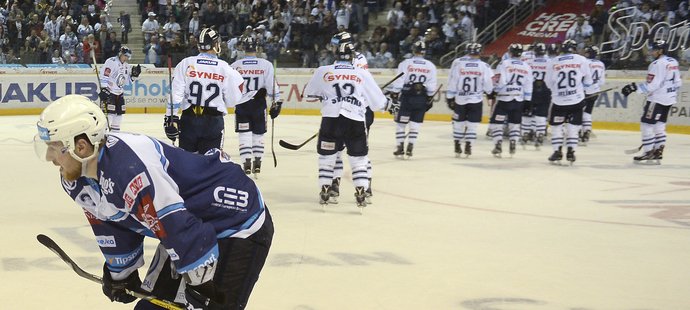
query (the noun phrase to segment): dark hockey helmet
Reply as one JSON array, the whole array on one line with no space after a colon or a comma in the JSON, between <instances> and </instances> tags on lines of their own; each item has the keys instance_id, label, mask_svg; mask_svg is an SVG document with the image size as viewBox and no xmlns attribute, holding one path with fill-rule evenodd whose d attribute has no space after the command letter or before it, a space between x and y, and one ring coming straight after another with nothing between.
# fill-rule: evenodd
<instances>
[{"instance_id":1,"label":"dark hockey helmet","mask_svg":"<svg viewBox=\"0 0 690 310\"><path fill-rule=\"evenodd\" d=\"M662 53L665 53L668 49L668 43L664 40L655 40L651 45L651 50L662 50Z\"/></svg>"},{"instance_id":2,"label":"dark hockey helmet","mask_svg":"<svg viewBox=\"0 0 690 310\"><path fill-rule=\"evenodd\" d=\"M532 45L532 49L537 56L542 56L546 54L547 48L545 44L543 43L536 43Z\"/></svg>"},{"instance_id":3,"label":"dark hockey helmet","mask_svg":"<svg viewBox=\"0 0 690 310\"><path fill-rule=\"evenodd\" d=\"M220 45L220 37L218 33L214 30L210 28L205 28L200 31L198 42L198 49L201 51L206 51L213 50L217 53L220 53L221 50Z\"/></svg>"},{"instance_id":4,"label":"dark hockey helmet","mask_svg":"<svg viewBox=\"0 0 690 310\"><path fill-rule=\"evenodd\" d=\"M242 47L245 52L255 52L257 49L257 43L256 39L250 36L245 36L247 37L242 38L241 45L242 43Z\"/></svg>"},{"instance_id":5,"label":"dark hockey helmet","mask_svg":"<svg viewBox=\"0 0 690 310\"><path fill-rule=\"evenodd\" d=\"M577 42L571 39L568 39L563 42L561 46L561 52L564 53L572 53L576 52L577 48Z\"/></svg>"},{"instance_id":6,"label":"dark hockey helmet","mask_svg":"<svg viewBox=\"0 0 690 310\"><path fill-rule=\"evenodd\" d=\"M119 51L119 55L122 56L124 55L125 56L129 59L127 60L131 59L132 55L132 51L126 46L121 46L121 47Z\"/></svg>"},{"instance_id":7,"label":"dark hockey helmet","mask_svg":"<svg viewBox=\"0 0 690 310\"><path fill-rule=\"evenodd\" d=\"M354 51L355 53L354 45L351 43L342 43L340 44L339 44L336 50L336 58L339 60L351 61L354 57Z\"/></svg>"},{"instance_id":8,"label":"dark hockey helmet","mask_svg":"<svg viewBox=\"0 0 690 310\"><path fill-rule=\"evenodd\" d=\"M343 31L334 35L331 40L331 44L336 47L337 47L342 43L352 43L352 37L350 33L345 31Z\"/></svg>"},{"instance_id":9,"label":"dark hockey helmet","mask_svg":"<svg viewBox=\"0 0 690 310\"><path fill-rule=\"evenodd\" d=\"M470 43L466 46L465 53L471 55L480 55L480 54L482 50L482 44L478 43Z\"/></svg>"},{"instance_id":10,"label":"dark hockey helmet","mask_svg":"<svg viewBox=\"0 0 690 310\"><path fill-rule=\"evenodd\" d=\"M593 59L597 57L599 53L599 48L596 46L588 46L587 48L586 46L584 53L586 58Z\"/></svg>"},{"instance_id":11,"label":"dark hockey helmet","mask_svg":"<svg viewBox=\"0 0 690 310\"><path fill-rule=\"evenodd\" d=\"M421 41L414 42L411 48L411 49L414 54L424 54L426 50L426 46L425 42L420 40Z\"/></svg>"},{"instance_id":12,"label":"dark hockey helmet","mask_svg":"<svg viewBox=\"0 0 690 310\"><path fill-rule=\"evenodd\" d=\"M522 45L517 43L514 43L509 46L509 53L511 56L512 57L519 57L522 55L523 51L523 47Z\"/></svg>"}]
</instances>

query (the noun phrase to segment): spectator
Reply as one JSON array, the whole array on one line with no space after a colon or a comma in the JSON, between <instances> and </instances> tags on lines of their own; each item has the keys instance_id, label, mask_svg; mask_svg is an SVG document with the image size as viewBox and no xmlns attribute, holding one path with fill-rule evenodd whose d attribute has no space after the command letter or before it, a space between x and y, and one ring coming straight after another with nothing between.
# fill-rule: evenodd
<instances>
[{"instance_id":1,"label":"spectator","mask_svg":"<svg viewBox=\"0 0 690 310\"><path fill-rule=\"evenodd\" d=\"M144 64L153 64L156 66L160 66L160 55L162 55L162 48L160 44L159 45L159 40L158 36L152 36L149 43L144 47L143 52L145 56Z\"/></svg>"},{"instance_id":2,"label":"spectator","mask_svg":"<svg viewBox=\"0 0 690 310\"><path fill-rule=\"evenodd\" d=\"M339 2L337 10L335 12L336 26L339 32L344 31L349 29L350 19L352 13L352 9L351 5L347 6L342 2L343 1Z\"/></svg>"},{"instance_id":3,"label":"spectator","mask_svg":"<svg viewBox=\"0 0 690 310\"><path fill-rule=\"evenodd\" d=\"M248 0L241 0L235 4L235 11L237 14L237 25L234 29L243 29L247 26L249 21L250 15L251 6Z\"/></svg>"},{"instance_id":4,"label":"spectator","mask_svg":"<svg viewBox=\"0 0 690 310\"><path fill-rule=\"evenodd\" d=\"M103 63L102 58L101 60L102 53L100 41L96 40L95 36L93 34L89 34L83 42L82 46L84 61L84 63L89 64L93 63L93 59L94 55L97 63ZM94 53L93 57L91 53Z\"/></svg>"},{"instance_id":5,"label":"spectator","mask_svg":"<svg viewBox=\"0 0 690 310\"><path fill-rule=\"evenodd\" d=\"M156 18L156 14L153 12L149 12L148 17L142 24L142 31L144 38L145 43L150 43L153 36L157 38L160 27Z\"/></svg>"},{"instance_id":6,"label":"spectator","mask_svg":"<svg viewBox=\"0 0 690 310\"><path fill-rule=\"evenodd\" d=\"M368 59L370 69L371 68L392 68L395 66L395 62L394 58L392 54L388 49L388 44L384 42L379 45L379 49L372 55L371 59Z\"/></svg>"},{"instance_id":7,"label":"spectator","mask_svg":"<svg viewBox=\"0 0 690 310\"><path fill-rule=\"evenodd\" d=\"M62 53L69 52L70 57L75 51L75 49L79 42L78 38L74 32L72 32L72 27L68 25L68 26L65 27L65 33L60 37L60 41L61 49Z\"/></svg>"},{"instance_id":8,"label":"spectator","mask_svg":"<svg viewBox=\"0 0 690 310\"><path fill-rule=\"evenodd\" d=\"M129 14L124 11L120 11L120 16L118 19L121 25L121 29L122 43L127 45L128 41L128 33L131 32L131 19Z\"/></svg>"},{"instance_id":9,"label":"spectator","mask_svg":"<svg viewBox=\"0 0 690 310\"><path fill-rule=\"evenodd\" d=\"M44 27L43 21L42 23L39 19L39 15L34 13L34 14L29 15L31 16L29 21L27 24L27 28L30 30L28 31L35 30L38 35L43 29Z\"/></svg>"},{"instance_id":10,"label":"spectator","mask_svg":"<svg viewBox=\"0 0 690 310\"><path fill-rule=\"evenodd\" d=\"M468 13L460 11L460 30L462 31L462 35L461 40L464 41L473 41L474 31L475 27L473 22Z\"/></svg>"},{"instance_id":11,"label":"spectator","mask_svg":"<svg viewBox=\"0 0 690 310\"><path fill-rule=\"evenodd\" d=\"M217 7L214 2L207 2L207 10L201 12L201 19L200 17L202 27L210 27L215 26L223 24L223 18L222 13L218 12Z\"/></svg>"},{"instance_id":12,"label":"spectator","mask_svg":"<svg viewBox=\"0 0 690 310\"><path fill-rule=\"evenodd\" d=\"M56 50L53 51L52 60L52 64L62 65L66 64L65 63L64 59L59 55L61 55L60 51L56 49Z\"/></svg>"},{"instance_id":13,"label":"spectator","mask_svg":"<svg viewBox=\"0 0 690 310\"><path fill-rule=\"evenodd\" d=\"M189 35L189 37L187 47L185 53L187 55L196 55L199 53L198 48L198 43L197 36L191 35Z\"/></svg>"},{"instance_id":14,"label":"spectator","mask_svg":"<svg viewBox=\"0 0 690 310\"><path fill-rule=\"evenodd\" d=\"M399 44L400 54L403 58L408 58L412 56L412 52L411 48L414 43L423 39L420 35L419 28L413 26L410 30L409 35L404 38Z\"/></svg>"},{"instance_id":15,"label":"spectator","mask_svg":"<svg viewBox=\"0 0 690 310\"><path fill-rule=\"evenodd\" d=\"M581 15L577 17L576 23L566 32L566 39L573 39L577 44L578 51L584 48L586 39L588 39L592 36L593 30L591 26L585 22L584 16Z\"/></svg>"},{"instance_id":16,"label":"spectator","mask_svg":"<svg viewBox=\"0 0 690 310\"><path fill-rule=\"evenodd\" d=\"M103 49L104 56L104 60L107 60L109 58L117 55L122 45L120 41L118 41L116 36L116 32L112 32L111 31L105 43Z\"/></svg>"},{"instance_id":17,"label":"spectator","mask_svg":"<svg viewBox=\"0 0 690 310\"><path fill-rule=\"evenodd\" d=\"M396 30L399 30L402 26L404 16L405 18L405 14L402 8L402 3L400 2L396 2L394 8L391 9L387 15L387 20L389 25L393 26Z\"/></svg>"},{"instance_id":18,"label":"spectator","mask_svg":"<svg viewBox=\"0 0 690 310\"><path fill-rule=\"evenodd\" d=\"M199 14L198 10L194 10L193 12L192 10L192 17L189 21L188 26L188 33L193 36L197 38L200 32L200 27Z\"/></svg>"},{"instance_id":19,"label":"spectator","mask_svg":"<svg viewBox=\"0 0 690 310\"><path fill-rule=\"evenodd\" d=\"M335 59L331 52L330 51L326 49L322 49L319 54L318 59L318 64L319 66L323 66L330 65L334 63Z\"/></svg>"},{"instance_id":20,"label":"spectator","mask_svg":"<svg viewBox=\"0 0 690 310\"><path fill-rule=\"evenodd\" d=\"M102 14L99 18L99 22L94 26L94 30L97 37L101 43L102 44L104 44L105 40L107 39L108 35L113 29L113 25L106 19L106 15Z\"/></svg>"},{"instance_id":21,"label":"spectator","mask_svg":"<svg viewBox=\"0 0 690 310\"><path fill-rule=\"evenodd\" d=\"M163 33L165 37L165 41L168 42L172 42L175 37L175 36L179 36L181 33L181 29L180 25L176 22L176 18L174 15L170 15L168 19L170 20L163 26Z\"/></svg>"},{"instance_id":22,"label":"spectator","mask_svg":"<svg viewBox=\"0 0 690 310\"><path fill-rule=\"evenodd\" d=\"M603 40L604 30L607 24L608 20L608 12L604 8L604 0L596 0L595 7L590 14L589 18L589 22L592 27L592 36L593 44L597 46L601 44Z\"/></svg>"},{"instance_id":23,"label":"spectator","mask_svg":"<svg viewBox=\"0 0 690 310\"><path fill-rule=\"evenodd\" d=\"M7 32L6 28L4 25L0 25L0 50L3 50L7 48L10 48L10 39Z\"/></svg>"},{"instance_id":24,"label":"spectator","mask_svg":"<svg viewBox=\"0 0 690 310\"><path fill-rule=\"evenodd\" d=\"M77 37L79 41L83 41L90 34L94 34L94 29L89 23L89 19L85 16L81 18L81 24L78 26L77 31Z\"/></svg>"},{"instance_id":25,"label":"spectator","mask_svg":"<svg viewBox=\"0 0 690 310\"><path fill-rule=\"evenodd\" d=\"M430 60L436 61L442 56L445 51L445 45L441 37L437 28L432 27L427 30L424 38L427 49L426 50L426 58Z\"/></svg>"},{"instance_id":26,"label":"spectator","mask_svg":"<svg viewBox=\"0 0 690 310\"><path fill-rule=\"evenodd\" d=\"M8 21L8 34L11 41L12 49L14 54L18 53L20 49L23 45L29 33L28 29L25 24L24 20L24 16L22 12L17 7L17 11L13 16L11 11Z\"/></svg>"},{"instance_id":27,"label":"spectator","mask_svg":"<svg viewBox=\"0 0 690 310\"><path fill-rule=\"evenodd\" d=\"M445 22L442 27L442 31L446 39L445 40L446 43L450 44L450 46L454 46L460 43L460 39L457 35L459 31L461 33L458 21L454 17L450 17Z\"/></svg>"},{"instance_id":28,"label":"spectator","mask_svg":"<svg viewBox=\"0 0 690 310\"><path fill-rule=\"evenodd\" d=\"M47 32L53 43L59 42L60 34L60 24L57 20L57 17L54 13L50 15L50 19L44 24L44 28Z\"/></svg>"}]
</instances>

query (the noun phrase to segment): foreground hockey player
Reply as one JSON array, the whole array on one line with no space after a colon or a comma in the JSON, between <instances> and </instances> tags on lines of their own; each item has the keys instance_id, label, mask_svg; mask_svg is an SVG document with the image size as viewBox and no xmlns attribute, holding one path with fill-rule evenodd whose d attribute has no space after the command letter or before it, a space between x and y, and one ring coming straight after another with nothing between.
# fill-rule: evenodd
<instances>
[{"instance_id":1,"label":"foreground hockey player","mask_svg":"<svg viewBox=\"0 0 690 310\"><path fill-rule=\"evenodd\" d=\"M266 95L270 96L277 103L270 108L269 114L272 119L276 118L281 111L282 103L279 98L279 89L275 80L273 65L267 60L256 57L257 43L253 37L244 37L240 43L245 53L245 57L234 62L231 66L240 73L244 81L244 92L257 91L256 95L248 101L236 106L235 113L235 130L238 134L240 158L246 174L254 173L256 175L260 174L262 160L264 153L264 135L267 131L266 127L266 112L267 106Z\"/></svg>"},{"instance_id":2,"label":"foreground hockey player","mask_svg":"<svg viewBox=\"0 0 690 310\"><path fill-rule=\"evenodd\" d=\"M102 107L106 114L108 119L109 129L114 132L120 131L122 120L126 110L123 92L126 85L137 79L141 72L141 65L132 67L127 63L132 56L131 50L127 46L122 46L117 56L109 57L100 69L99 75L101 89L99 95Z\"/></svg>"},{"instance_id":3,"label":"foreground hockey player","mask_svg":"<svg viewBox=\"0 0 690 310\"><path fill-rule=\"evenodd\" d=\"M580 131L580 141L585 144L589 141L592 130L592 112L595 103L599 97L599 91L601 91L605 82L605 64L597 58L600 49L596 46L587 46L584 52L585 56L589 61L589 66L592 80L592 84L589 88L585 89L585 94L582 127Z\"/></svg>"},{"instance_id":4,"label":"foreground hockey player","mask_svg":"<svg viewBox=\"0 0 690 310\"><path fill-rule=\"evenodd\" d=\"M546 73L546 83L551 91L553 103L549 123L552 129L551 141L554 152L548 159L552 163L561 161L563 156L562 149L564 142L564 132L563 127L566 120L565 132L566 136L565 143L567 150L566 158L571 164L576 160L575 151L578 144L580 127L582 123L583 110L585 95L585 89L592 85L592 76L589 66L589 60L580 55L576 54L577 43L573 40L565 40L561 46L561 54L552 60Z\"/></svg>"},{"instance_id":5,"label":"foreground hockey player","mask_svg":"<svg viewBox=\"0 0 690 310\"><path fill-rule=\"evenodd\" d=\"M634 157L634 161L662 160L666 141L666 123L671 106L677 102L677 98L682 84L682 80L677 60L667 55L668 43L663 40L658 40L652 43L650 54L656 59L649 65L646 82L638 85L633 82L623 87L621 93L626 96L636 91L647 96L643 114L641 118L642 154Z\"/></svg>"},{"instance_id":6,"label":"foreground hockey player","mask_svg":"<svg viewBox=\"0 0 690 310\"><path fill-rule=\"evenodd\" d=\"M454 145L454 151L457 158L463 153L462 146L463 140L465 144L464 154L468 156L472 154L472 147L477 137L477 128L482 116L483 98L483 93L490 94L493 90L493 81L492 83L493 72L488 64L480 60L480 54L482 50L482 45L478 43L469 43L466 48L466 55L453 61L449 72L448 83L448 87L446 98L448 107L454 112L452 118Z\"/></svg>"},{"instance_id":7,"label":"foreground hockey player","mask_svg":"<svg viewBox=\"0 0 690 310\"><path fill-rule=\"evenodd\" d=\"M222 149L224 134L224 116L228 113L227 109L251 98L257 91L242 93L244 81L241 75L226 62L216 57L220 50L220 37L217 32L209 28L205 28L200 32L198 43L199 55L185 58L175 67L172 86L173 100L173 109L167 109L164 121L164 127L167 137L174 142L179 136L179 147L191 152L202 154L213 148ZM181 118L177 115L180 108L182 109Z\"/></svg>"},{"instance_id":8,"label":"foreground hockey player","mask_svg":"<svg viewBox=\"0 0 690 310\"><path fill-rule=\"evenodd\" d=\"M516 145L520 137L520 127L523 109L523 103L532 99L533 76L530 66L520 60L523 49L522 45L518 44L511 44L509 47L510 58L504 60L497 66L494 78L496 83L494 92L497 100L496 104L490 119L490 125L493 141L495 146L491 153L496 157L501 157L502 149L503 129L503 125L507 120L509 131L509 152L512 156L516 151Z\"/></svg>"},{"instance_id":9,"label":"foreground hockey player","mask_svg":"<svg viewBox=\"0 0 690 310\"><path fill-rule=\"evenodd\" d=\"M183 304L186 309L243 309L264 264L272 242L273 226L270 214L256 185L225 153L215 148L204 155L193 154L144 135L107 132L105 116L93 102L81 95L67 95L57 100L44 109L37 124L38 132L34 140L37 155L59 167L63 190L82 208L105 258L102 291L112 301L130 303L136 300L125 291L132 290ZM137 271L144 263L144 239L147 235L160 241L149 269L142 282ZM161 309L144 300L140 300L135 309Z\"/></svg>"},{"instance_id":10,"label":"foreground hockey player","mask_svg":"<svg viewBox=\"0 0 690 310\"><path fill-rule=\"evenodd\" d=\"M396 143L397 147L393 154L397 157L403 156L412 157L414 145L416 143L425 114L433 106L433 96L436 90L437 82L437 70L435 65L430 61L423 58L427 47L423 41L416 41L412 47L413 57L402 61L398 66L396 74L403 73L404 75L392 83L389 88L391 91L391 97L395 102L399 97L399 111L393 115L396 123ZM405 141L407 137L407 145L405 149Z\"/></svg>"},{"instance_id":11,"label":"foreground hockey player","mask_svg":"<svg viewBox=\"0 0 690 310\"><path fill-rule=\"evenodd\" d=\"M305 89L304 93L306 97L316 97L322 100L322 119L318 136L317 151L319 155L319 167L320 203L327 204L330 199L329 189L332 183L337 151L345 144L351 167L357 205L361 207L366 206L366 189L369 185L367 174L367 161L368 149L365 124L365 116L367 105L374 111L382 110L386 104L387 100L371 75L367 70L355 67L352 63L354 55L354 46L350 43L341 43L337 49L337 61L332 65L322 66L316 69Z\"/></svg>"}]
</instances>

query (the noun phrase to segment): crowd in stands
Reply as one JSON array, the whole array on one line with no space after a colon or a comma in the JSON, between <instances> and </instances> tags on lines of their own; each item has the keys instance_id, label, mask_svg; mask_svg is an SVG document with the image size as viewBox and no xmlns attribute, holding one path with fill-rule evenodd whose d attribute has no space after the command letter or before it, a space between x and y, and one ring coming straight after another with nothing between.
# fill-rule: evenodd
<instances>
[{"instance_id":1,"label":"crowd in stands","mask_svg":"<svg viewBox=\"0 0 690 310\"><path fill-rule=\"evenodd\" d=\"M280 57L292 57L295 66L312 67L332 62L334 56L329 47L330 39L335 33L345 30L352 33L358 49L368 57L371 67L394 67L402 59L410 56L410 47L415 41L424 40L428 45L428 58L435 60L460 42L470 39L475 29L482 27L510 4L507 0L476 0L285 0L139 0L142 25L132 25L130 16L125 12L111 12L106 0L0 0L0 63L91 63L93 58L99 63L116 54L122 44L126 44L132 31L143 32L145 62L157 65L166 65L165 55L172 54L174 62L188 55L196 54L196 36L203 27L214 27L224 40L222 57L231 61L242 55L236 44L241 36L251 35L257 38L263 48L260 52L271 61Z\"/></svg>"}]
</instances>

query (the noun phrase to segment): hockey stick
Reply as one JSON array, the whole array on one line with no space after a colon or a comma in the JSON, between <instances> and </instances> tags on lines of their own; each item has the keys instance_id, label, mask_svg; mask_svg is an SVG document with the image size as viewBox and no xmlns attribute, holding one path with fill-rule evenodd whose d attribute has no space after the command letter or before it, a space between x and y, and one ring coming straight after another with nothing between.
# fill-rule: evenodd
<instances>
[{"instance_id":1,"label":"hockey stick","mask_svg":"<svg viewBox=\"0 0 690 310\"><path fill-rule=\"evenodd\" d=\"M171 53L168 53L167 57L168 63L168 71L169 85L170 89L169 96L170 103L169 105L171 113L171 119L174 114L175 114L173 104L173 98L172 89L173 91L172 84L172 58ZM176 139L172 139L172 144L175 145Z\"/></svg>"},{"instance_id":2,"label":"hockey stick","mask_svg":"<svg viewBox=\"0 0 690 310\"><path fill-rule=\"evenodd\" d=\"M274 59L273 64L273 83L272 87L273 89L272 100L271 109L275 108L276 103L275 99L276 95L276 77L277 59ZM274 167L277 167L277 158L274 149L274 118L271 118L271 151L274 162Z\"/></svg>"},{"instance_id":3,"label":"hockey stick","mask_svg":"<svg viewBox=\"0 0 690 310\"><path fill-rule=\"evenodd\" d=\"M90 53L92 58L93 63L97 77L97 82L99 93L103 90L102 89L100 77L100 73L98 68L95 56L95 51L93 48ZM106 117L106 124L108 128L109 129L110 129L109 118L108 120L107 113L107 109L108 101L106 101L102 108L102 110Z\"/></svg>"},{"instance_id":4,"label":"hockey stick","mask_svg":"<svg viewBox=\"0 0 690 310\"><path fill-rule=\"evenodd\" d=\"M81 277L100 284L103 284L102 278L85 271L81 268L49 237L42 234L37 235L37 240L43 245L55 253L67 264L72 268L74 272ZM169 301L156 298L155 296L147 295L126 289L127 294L147 301L162 308L172 310L184 310L184 308L179 305Z\"/></svg>"},{"instance_id":5,"label":"hockey stick","mask_svg":"<svg viewBox=\"0 0 690 310\"><path fill-rule=\"evenodd\" d=\"M629 155L634 154L638 152L642 149L643 146L641 144L639 147L632 149L624 150L624 153Z\"/></svg>"},{"instance_id":6,"label":"hockey stick","mask_svg":"<svg viewBox=\"0 0 690 310\"><path fill-rule=\"evenodd\" d=\"M603 93L619 88L619 86L614 87L610 88L609 88L595 93L586 95L585 99L588 99L596 97Z\"/></svg>"},{"instance_id":7,"label":"hockey stick","mask_svg":"<svg viewBox=\"0 0 690 310\"><path fill-rule=\"evenodd\" d=\"M317 137L319 133L318 132L312 135L312 136L302 143L298 145L292 144L282 140L279 141L279 145L287 149L294 150L298 150L312 140ZM382 86L379 88L383 89L392 83L399 78L405 73L401 72L392 79L386 83ZM315 98L321 100L325 99L324 98L320 96L312 95L307 95L307 98Z\"/></svg>"},{"instance_id":8,"label":"hockey stick","mask_svg":"<svg viewBox=\"0 0 690 310\"><path fill-rule=\"evenodd\" d=\"M298 150L308 143L309 142L318 136L318 132L312 135L312 136L302 143L298 145L292 144L282 140L279 141L279 145L287 149L294 150Z\"/></svg>"}]
</instances>

